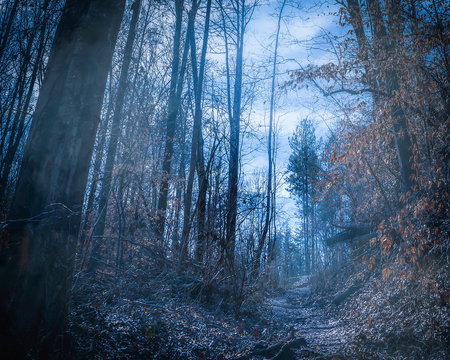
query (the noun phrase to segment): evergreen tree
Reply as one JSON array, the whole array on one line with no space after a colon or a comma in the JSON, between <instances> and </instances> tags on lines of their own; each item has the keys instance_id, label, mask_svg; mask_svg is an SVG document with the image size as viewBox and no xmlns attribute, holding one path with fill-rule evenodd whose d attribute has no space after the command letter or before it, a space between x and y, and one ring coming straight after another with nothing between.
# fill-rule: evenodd
<instances>
[{"instance_id":1,"label":"evergreen tree","mask_svg":"<svg viewBox=\"0 0 450 360\"><path fill-rule=\"evenodd\" d=\"M305 252L305 270L308 274L316 264L316 244L314 230L315 218L314 189L314 185L318 177L320 166L319 168L318 146L313 125L311 120L304 119L297 127L292 137L289 141L292 153L289 159L288 168L289 173L287 180L290 185L289 189L297 198L301 207L303 219L302 230Z\"/></svg>"}]
</instances>

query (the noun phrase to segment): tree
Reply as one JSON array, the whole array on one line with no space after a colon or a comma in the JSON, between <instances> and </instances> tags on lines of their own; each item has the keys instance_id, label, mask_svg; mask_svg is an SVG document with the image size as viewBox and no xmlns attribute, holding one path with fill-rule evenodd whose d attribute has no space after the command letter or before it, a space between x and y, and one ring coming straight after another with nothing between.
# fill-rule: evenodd
<instances>
[{"instance_id":1,"label":"tree","mask_svg":"<svg viewBox=\"0 0 450 360\"><path fill-rule=\"evenodd\" d=\"M33 346L39 346L42 357L49 357L64 329L68 308L76 243L90 160L93 148L107 76L125 4L125 0L68 0L55 36L45 79L40 93L26 145L15 198L11 206L8 247L2 248L0 276L3 287L1 299L1 321L3 354L8 354L12 357L22 357Z\"/></svg>"},{"instance_id":2,"label":"tree","mask_svg":"<svg viewBox=\"0 0 450 360\"><path fill-rule=\"evenodd\" d=\"M132 6L133 13L125 47L122 66L117 92L114 115L112 121L111 137L109 142L103 179L100 194L98 218L94 231L94 239L92 248L92 252L89 264L89 271L93 273L96 270L98 261L101 241L104 234L108 201L111 189L111 185L113 174L114 163L121 130L120 126L122 118L125 96L127 88L129 68L133 51L133 46L136 35L136 31L141 5L141 0L136 0Z\"/></svg>"},{"instance_id":3,"label":"tree","mask_svg":"<svg viewBox=\"0 0 450 360\"><path fill-rule=\"evenodd\" d=\"M191 59L195 100L195 107L190 164L185 200L185 204L184 219L182 237L182 251L180 261L181 265L185 256L187 245L191 219L190 214L194 173L197 167L199 189L197 222L198 226L198 236L196 250L196 259L201 261L203 256L205 237L205 212L206 204L207 176L205 172L205 167L203 149L202 126L202 104L203 88L206 60L206 56L208 43L211 6L211 0L207 0L207 5L200 62L199 69L197 64L195 35L194 26L190 33Z\"/></svg>"},{"instance_id":4,"label":"tree","mask_svg":"<svg viewBox=\"0 0 450 360\"><path fill-rule=\"evenodd\" d=\"M390 116L392 120L392 127L401 177L402 186L405 192L411 191L411 167L410 154L411 143L410 136L407 128L406 115L402 105L392 101L396 92L400 91L398 73L395 69L395 65L391 66L386 63L386 59L392 59L398 42L395 38L399 36L397 26L391 26L389 33L386 27L381 10L381 6L379 0L367 0L367 6L371 21L372 37L373 41L371 49L365 34L361 11L357 0L348 0L347 3L350 20L355 32L359 46L359 50L364 61L366 73L371 84L379 87L384 96L376 95L375 100L379 106L383 106L381 101L388 102L390 109ZM399 11L399 6L389 6L389 20L391 24L396 24L402 26ZM369 52L370 50L374 55L375 70L370 68L368 61L370 57ZM376 80L371 78L371 74L375 74Z\"/></svg>"},{"instance_id":5,"label":"tree","mask_svg":"<svg viewBox=\"0 0 450 360\"><path fill-rule=\"evenodd\" d=\"M287 179L290 186L289 190L298 197L301 205L303 222L303 226L302 230L305 250L305 269L308 274L314 266L314 248L315 244L311 224L314 218L314 203L313 203L315 192L314 186L316 182L319 171L319 165L314 127L311 120L305 119L297 127L295 133L289 141L292 153L289 159L288 167L289 175Z\"/></svg>"},{"instance_id":6,"label":"tree","mask_svg":"<svg viewBox=\"0 0 450 360\"><path fill-rule=\"evenodd\" d=\"M254 272L257 277L260 265L260 260L265 241L269 228L272 210L271 204L272 196L272 173L274 168L273 161L273 151L272 147L273 135L273 121L275 109L275 87L277 63L278 46L281 23L282 15L287 0L283 0L278 17L273 61L272 68L271 90L270 99L269 121L268 144L268 168L267 183L266 206L266 212L263 229L259 239L257 250L255 256Z\"/></svg>"},{"instance_id":7,"label":"tree","mask_svg":"<svg viewBox=\"0 0 450 360\"><path fill-rule=\"evenodd\" d=\"M1 160L0 173L0 203L6 211L12 197L16 181L15 171L20 158L18 154L23 146L30 120L29 112L35 104L35 96L39 78L44 70L50 41L54 34L53 21L57 21L59 17L59 0L45 0L40 6L35 6L35 10L28 15L26 9L31 5L14 1L10 11L4 19L8 24L3 23L5 33L1 47L8 43L8 46L0 57L1 62L0 71L1 93L0 116L1 120L0 133L0 156ZM18 71L11 71L17 67Z\"/></svg>"},{"instance_id":8,"label":"tree","mask_svg":"<svg viewBox=\"0 0 450 360\"><path fill-rule=\"evenodd\" d=\"M230 15L227 12L222 1L220 2L222 21L222 28L224 33L227 81L227 102L230 131L229 147L230 147L228 174L227 210L226 221L226 236L225 245L227 266L231 272L234 267L236 232L238 189L239 177L240 128L242 92L244 37L247 26L253 14L257 2L248 3L244 0L232 0L231 3L233 11L231 16L235 19L233 26L235 33L228 29L226 19L230 19ZM233 92L231 86L229 42L230 37L233 44L235 44L235 62Z\"/></svg>"},{"instance_id":9,"label":"tree","mask_svg":"<svg viewBox=\"0 0 450 360\"><path fill-rule=\"evenodd\" d=\"M174 38L173 45L173 56L171 70L171 75L168 104L167 109L166 125L165 144L162 166L161 182L159 190L158 202L157 219L155 223L155 230L161 244L163 240L166 217L169 187L169 179L171 172L171 168L176 128L176 121L178 113L181 94L184 78L185 65L180 64L181 30L184 4L184 0L175 0L175 13L176 13ZM183 58L187 57L188 48L188 40L184 50Z\"/></svg>"},{"instance_id":10,"label":"tree","mask_svg":"<svg viewBox=\"0 0 450 360\"><path fill-rule=\"evenodd\" d=\"M14 1L11 8L7 14L8 15L4 17L5 21L2 24L1 32L0 49L0 58L1 58L4 52L6 46L9 40L9 36L13 22L14 22L15 17L19 3L19 0L14 0Z\"/></svg>"}]
</instances>

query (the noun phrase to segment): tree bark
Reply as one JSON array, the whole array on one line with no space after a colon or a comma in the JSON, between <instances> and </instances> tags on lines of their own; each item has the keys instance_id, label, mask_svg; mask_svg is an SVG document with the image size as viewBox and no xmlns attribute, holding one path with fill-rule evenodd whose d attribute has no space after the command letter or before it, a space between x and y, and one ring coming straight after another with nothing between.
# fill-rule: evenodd
<instances>
[{"instance_id":1,"label":"tree bark","mask_svg":"<svg viewBox=\"0 0 450 360\"><path fill-rule=\"evenodd\" d=\"M395 93L399 90L399 79L396 71L392 69L386 69L385 59L392 55L395 50L391 39L393 34L388 35L381 11L381 6L378 0L367 0L368 10L372 24L373 46L375 61L376 61L377 75L379 81L385 89L387 96L386 101L391 101L395 97ZM406 192L411 190L411 175L412 173L410 155L411 142L407 127L406 115L402 106L394 99L393 103L390 107L394 140L400 172L402 189ZM356 0L347 0L347 7L349 11L350 20L355 32L365 68L369 83L373 84L372 73L369 61L369 51L367 39L362 21L361 10ZM375 99L377 103L381 99Z\"/></svg>"},{"instance_id":2,"label":"tree bark","mask_svg":"<svg viewBox=\"0 0 450 360\"><path fill-rule=\"evenodd\" d=\"M125 0L68 0L55 36L49 60L47 73L40 93L26 145L15 198L12 205L8 229L9 243L2 242L0 265L0 279L3 287L0 299L0 338L3 355L10 358L22 358L31 347L40 347L40 358L49 358L63 336L70 294L74 260L74 254L80 221L81 210L106 81L123 12Z\"/></svg>"}]
</instances>

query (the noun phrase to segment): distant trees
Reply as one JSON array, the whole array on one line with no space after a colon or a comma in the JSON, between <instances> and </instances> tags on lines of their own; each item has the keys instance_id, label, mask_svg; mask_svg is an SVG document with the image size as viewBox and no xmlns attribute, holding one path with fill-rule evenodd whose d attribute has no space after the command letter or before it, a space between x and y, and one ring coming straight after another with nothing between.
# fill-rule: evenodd
<instances>
[{"instance_id":1,"label":"distant trees","mask_svg":"<svg viewBox=\"0 0 450 360\"><path fill-rule=\"evenodd\" d=\"M95 272L97 265L97 260L99 256L99 245L104 234L108 200L110 196L112 177L117 149L119 140L122 130L120 124L122 120L124 103L127 88L129 80L128 77L135 38L136 36L136 30L140 12L141 4L141 0L136 0L132 6L133 13L124 50L124 54L122 64L115 103L115 107L111 127L111 135L108 147L99 201L98 218L93 234L94 238L89 265L89 271Z\"/></svg>"},{"instance_id":2,"label":"distant trees","mask_svg":"<svg viewBox=\"0 0 450 360\"><path fill-rule=\"evenodd\" d=\"M448 193L442 189L448 182L448 146L444 129L449 123L448 86L444 85L448 80L448 44L443 39L444 28L448 27L448 16L444 15L448 8L443 1L420 2L413 0L392 1L372 0L358 1L348 0L340 3L341 24L348 32L341 38L327 38L333 42L336 58L328 63L316 66L311 65L292 73L291 83L294 87L312 84L327 98L340 103L340 119L333 128L332 142L328 143L322 157L323 173L317 187L319 195L317 209L323 208L327 203L338 208L337 212L330 211L325 222L330 243L340 243L333 250L336 254L333 264L338 264L342 254L346 253L385 281L393 268L399 275L394 281L398 290L407 284L426 289L430 282L437 284L440 278L448 269L445 260L448 256L448 238L446 232L444 204L448 204ZM431 291L409 295L429 298L445 292L442 283ZM371 263L367 264L365 255L371 253ZM321 211L320 218L327 213Z\"/></svg>"},{"instance_id":3,"label":"distant trees","mask_svg":"<svg viewBox=\"0 0 450 360\"><path fill-rule=\"evenodd\" d=\"M36 99L36 93L41 83L51 42L54 35L55 25L59 19L62 3L58 0L33 1L26 4L17 0L13 1L5 1L1 6L3 15L0 31L1 36L0 47L0 91L1 95L0 108L1 125L0 130L0 201L3 211L7 211L14 192L22 150L30 122L31 116Z\"/></svg>"},{"instance_id":4,"label":"distant trees","mask_svg":"<svg viewBox=\"0 0 450 360\"><path fill-rule=\"evenodd\" d=\"M315 135L315 130L311 120L305 119L297 126L295 133L289 140L292 153L289 159L288 168L289 174L287 178L290 190L298 199L301 206L302 219L302 236L304 243L305 269L306 273L310 273L316 267L317 259L317 248L316 235L317 229L315 228L316 218L316 189L318 184L320 168L319 157L318 152L319 150Z\"/></svg>"},{"instance_id":5,"label":"distant trees","mask_svg":"<svg viewBox=\"0 0 450 360\"><path fill-rule=\"evenodd\" d=\"M180 272L193 261L204 262L207 269L221 259L221 268L231 270L228 254L235 246L227 248L227 224L229 185L224 169L228 162L230 144L227 139L230 128L230 109L236 108L236 114L243 111L238 102L243 86L243 57L236 63L237 50L235 40L239 34L239 40L251 17L254 6L239 2L238 14L230 2L218 3L219 7L214 7L214 1L200 1L182 5L176 2L162 5L143 2L143 18L139 20L136 36L137 56L131 58L130 66L136 69L128 88L131 96L125 96L124 107L129 111L117 115L115 100L119 89L124 46L117 46L102 113L102 125L97 135L97 145L91 171L85 210L86 218L81 245L80 268L93 262L101 263L98 270L109 264L119 264L119 259L142 260L142 251L151 251L164 264L166 257L175 258ZM116 136L111 121L117 117L121 118L119 150L111 176L107 176L109 161L101 160ZM207 62L211 46L222 46L229 49L225 53L224 72L215 64ZM168 10L175 13L171 19L162 23L163 32L146 33L145 26L160 19L160 15ZM111 180L110 199L105 208L103 204L103 184ZM93 217L94 212L105 215L104 241L100 241L101 217ZM234 155L236 176L240 168L239 162L241 147L238 146ZM231 16L240 27L239 32L222 20ZM236 216L238 205L238 183L235 183ZM126 30L121 32L119 44L126 41ZM241 133L234 133L235 140L240 142ZM170 159L170 173L166 172ZM151 63L147 62L146 57L151 57ZM212 35L215 42L208 41ZM160 121L170 119L170 123Z\"/></svg>"}]
</instances>

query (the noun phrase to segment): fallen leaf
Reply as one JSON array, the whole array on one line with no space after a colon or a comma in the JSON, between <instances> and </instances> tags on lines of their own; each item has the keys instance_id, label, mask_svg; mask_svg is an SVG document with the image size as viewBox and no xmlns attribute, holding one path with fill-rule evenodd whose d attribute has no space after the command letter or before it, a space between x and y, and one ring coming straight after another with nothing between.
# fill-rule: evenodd
<instances>
[{"instance_id":1,"label":"fallen leaf","mask_svg":"<svg viewBox=\"0 0 450 360\"><path fill-rule=\"evenodd\" d=\"M383 279L385 282L389 279L390 275L390 269L388 268L384 268L383 271Z\"/></svg>"}]
</instances>

